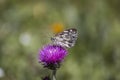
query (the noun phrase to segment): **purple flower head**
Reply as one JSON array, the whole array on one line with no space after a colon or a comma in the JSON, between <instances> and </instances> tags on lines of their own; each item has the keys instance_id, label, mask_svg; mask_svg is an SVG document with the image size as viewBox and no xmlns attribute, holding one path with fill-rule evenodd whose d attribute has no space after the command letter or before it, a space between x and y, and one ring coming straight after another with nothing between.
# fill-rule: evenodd
<instances>
[{"instance_id":1,"label":"purple flower head","mask_svg":"<svg viewBox=\"0 0 120 80\"><path fill-rule=\"evenodd\" d=\"M60 63L61 63L67 54L67 50L61 46L57 45L47 45L43 47L39 52L39 62L43 63L44 67L46 67L50 69L55 69L60 67Z\"/></svg>"}]
</instances>

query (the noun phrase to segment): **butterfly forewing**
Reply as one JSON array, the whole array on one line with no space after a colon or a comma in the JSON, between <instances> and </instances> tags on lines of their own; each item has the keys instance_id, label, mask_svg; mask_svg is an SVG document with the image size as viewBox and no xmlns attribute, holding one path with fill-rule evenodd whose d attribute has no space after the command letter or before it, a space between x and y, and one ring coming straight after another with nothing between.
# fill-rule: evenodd
<instances>
[{"instance_id":1,"label":"butterfly forewing","mask_svg":"<svg viewBox=\"0 0 120 80\"><path fill-rule=\"evenodd\" d=\"M77 39L77 34L78 36L77 30L73 28L69 29L68 29L62 32L57 34L53 37L51 39L53 44L60 45L66 48L70 48L73 47Z\"/></svg>"}]
</instances>

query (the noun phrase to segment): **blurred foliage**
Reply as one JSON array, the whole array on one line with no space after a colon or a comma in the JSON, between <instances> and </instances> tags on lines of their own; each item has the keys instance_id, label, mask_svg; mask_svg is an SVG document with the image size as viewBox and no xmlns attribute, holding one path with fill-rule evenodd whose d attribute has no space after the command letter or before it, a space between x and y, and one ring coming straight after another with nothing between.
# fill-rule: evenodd
<instances>
[{"instance_id":1,"label":"blurred foliage","mask_svg":"<svg viewBox=\"0 0 120 80\"><path fill-rule=\"evenodd\" d=\"M119 8L120 2L119 0L42 0L15 0L0 0L0 80L41 80L41 77L45 76L46 74L50 74L50 70L44 69L42 65L38 63L37 57L39 48L41 48L44 44L48 44L50 42L50 38L54 35L52 29L56 25L54 24L60 23L65 29L73 27L78 29L79 34L78 39L76 44L74 48L69 49L69 54L66 58L61 67L58 71L57 76L58 80L120 80L120 12ZM53 29L56 30L60 29Z\"/></svg>"}]
</instances>

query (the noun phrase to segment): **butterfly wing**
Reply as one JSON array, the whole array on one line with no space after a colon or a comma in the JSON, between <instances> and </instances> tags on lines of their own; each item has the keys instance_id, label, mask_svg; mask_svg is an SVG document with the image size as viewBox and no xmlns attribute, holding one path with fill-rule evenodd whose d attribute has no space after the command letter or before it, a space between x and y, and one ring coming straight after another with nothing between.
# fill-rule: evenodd
<instances>
[{"instance_id":1,"label":"butterfly wing","mask_svg":"<svg viewBox=\"0 0 120 80\"><path fill-rule=\"evenodd\" d=\"M53 37L51 39L53 44L60 45L67 48L70 48L74 46L77 39L77 34L78 36L77 30L73 28L69 29L68 29L62 32L57 34Z\"/></svg>"}]
</instances>

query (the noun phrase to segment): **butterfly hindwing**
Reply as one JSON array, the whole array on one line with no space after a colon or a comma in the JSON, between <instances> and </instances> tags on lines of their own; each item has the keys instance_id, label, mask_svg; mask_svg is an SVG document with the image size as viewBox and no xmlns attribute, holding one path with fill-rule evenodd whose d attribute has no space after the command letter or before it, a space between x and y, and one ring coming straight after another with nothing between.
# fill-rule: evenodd
<instances>
[{"instance_id":1,"label":"butterfly hindwing","mask_svg":"<svg viewBox=\"0 0 120 80\"><path fill-rule=\"evenodd\" d=\"M75 43L77 39L77 34L78 36L77 30L73 28L69 29L68 29L62 32L57 34L53 37L51 39L53 44L60 45L67 48L72 48L70 47L74 46Z\"/></svg>"}]
</instances>

